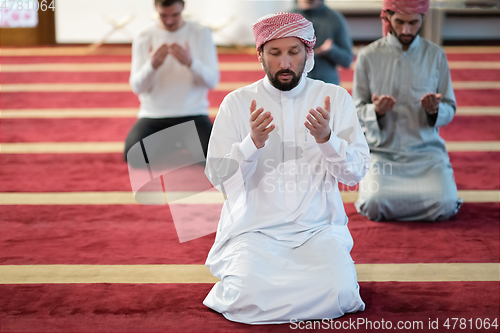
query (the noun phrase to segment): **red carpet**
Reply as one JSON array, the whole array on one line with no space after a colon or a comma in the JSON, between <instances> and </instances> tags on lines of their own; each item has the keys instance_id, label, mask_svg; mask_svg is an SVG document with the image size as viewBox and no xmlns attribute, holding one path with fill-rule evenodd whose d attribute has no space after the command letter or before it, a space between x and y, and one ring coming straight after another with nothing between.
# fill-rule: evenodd
<instances>
[{"instance_id":1,"label":"red carpet","mask_svg":"<svg viewBox=\"0 0 500 333\"><path fill-rule=\"evenodd\" d=\"M12 73L8 72L1 74L2 84L9 84L34 83L93 83L97 82L102 83L128 83L130 74L129 72L41 72L33 73L29 72L23 73ZM263 70L261 71L225 71L221 72L221 82L253 82L263 78L265 74Z\"/></svg>"},{"instance_id":2,"label":"red carpet","mask_svg":"<svg viewBox=\"0 0 500 333\"><path fill-rule=\"evenodd\" d=\"M0 313L3 332L198 332L296 332L288 324L256 326L241 324L228 321L221 315L205 307L202 303L212 286L211 284L141 284L74 284L70 285L1 285ZM429 329L429 321L438 320L440 329L435 332L492 332L496 330L479 330L467 328L460 330L447 330L443 325L447 318L473 318L473 326L477 318L498 318L499 288L498 282L479 282L385 283L361 282L360 287L361 297L367 305L365 311L341 317L338 321L371 322L391 321L393 332L400 320L410 328L413 321L422 322L424 328L404 330L404 332L434 332ZM387 330L368 330L364 325L358 327L361 332L387 332ZM326 332L323 328L314 332Z\"/></svg>"},{"instance_id":3,"label":"red carpet","mask_svg":"<svg viewBox=\"0 0 500 333\"><path fill-rule=\"evenodd\" d=\"M92 55L70 56L39 56L35 55L31 56L8 56L2 55L1 63L6 65L9 64L44 64L67 63L113 63L118 62L131 63L131 55ZM219 54L218 56L219 62L257 62L257 54L244 54L238 53L236 54Z\"/></svg>"},{"instance_id":4,"label":"red carpet","mask_svg":"<svg viewBox=\"0 0 500 333\"><path fill-rule=\"evenodd\" d=\"M106 83L128 83L130 72L51 72L19 73L3 72L1 76L3 84L36 83L93 83L97 82ZM461 69L459 70L451 70L451 76L453 81L484 81L495 82L500 80L500 70L489 70L475 69L473 70ZM220 76L221 82L254 82L264 77L264 70L260 71L221 71ZM341 69L339 73L341 82L353 82L353 70Z\"/></svg>"},{"instance_id":5,"label":"red carpet","mask_svg":"<svg viewBox=\"0 0 500 333\"><path fill-rule=\"evenodd\" d=\"M84 108L139 107L139 102L137 97L131 92L78 92L74 93L70 92L55 93L47 92L32 92L4 93L0 93L2 104L2 109L31 109L43 107L44 108ZM455 92L458 106L496 106L500 105L500 95L496 89L477 90L457 89ZM209 101L211 106L216 107L221 103L223 99L229 92L217 91L213 91L209 93ZM43 106L39 103L43 100Z\"/></svg>"},{"instance_id":6,"label":"red carpet","mask_svg":"<svg viewBox=\"0 0 500 333\"><path fill-rule=\"evenodd\" d=\"M32 192L95 191L127 191L131 190L127 166L123 161L123 155L119 153L111 154L5 154L1 156L0 177L0 192ZM485 152L451 152L450 157L454 170L456 183L459 190L499 190L500 152L491 153ZM172 189L195 190L201 188L195 183L187 181L183 177L179 177L179 182L168 184ZM341 184L341 190L349 190Z\"/></svg>"},{"instance_id":7,"label":"red carpet","mask_svg":"<svg viewBox=\"0 0 500 333\"><path fill-rule=\"evenodd\" d=\"M448 61L500 61L500 53L447 53L446 57L447 57Z\"/></svg>"},{"instance_id":8,"label":"red carpet","mask_svg":"<svg viewBox=\"0 0 500 333\"><path fill-rule=\"evenodd\" d=\"M42 206L0 206L0 214L4 221L4 230L0 235L0 243L3 249L0 255L0 263L5 265L50 264L203 264L214 239L214 234L182 244L178 241L169 211L167 206L94 205ZM482 204L464 204L458 215L449 221L439 223L415 222L372 222L357 214L353 204L344 204L350 221L349 226L355 243L352 253L353 258L357 264L372 263L493 263L499 261L499 203ZM192 205L185 213L195 216L193 223L198 219L218 221L221 205Z\"/></svg>"},{"instance_id":9,"label":"red carpet","mask_svg":"<svg viewBox=\"0 0 500 333\"><path fill-rule=\"evenodd\" d=\"M0 205L0 220L3 228L0 234L0 265L81 264L203 264L214 239L214 234L180 244L167 206L115 205L26 205L19 201L19 205ZM15 284L0 286L0 332L283 332L294 331L287 325L250 326L230 322L201 304L212 284ZM500 203L466 203L453 219L437 223L415 222L372 222L357 214L353 204L344 204L355 244L351 255L357 264L410 263L498 263L500 254ZM447 318L470 318L474 326L477 318L500 319L499 282L449 282L361 282L361 295L367 306L366 311L340 318L336 322L363 320L392 322L394 326L389 330L360 327L361 332L395 332L397 321L422 321L422 329L400 330L406 332L491 332L499 330L455 329L446 330L443 324ZM0 161L0 192L130 191L128 172L121 153L101 154L3 154ZM1 142L58 142L123 141L135 118L82 118L78 119L1 119ZM97 108L139 108L138 98L131 92L1 93L1 109L18 109ZM462 190L498 190L500 186L500 152L451 152L450 156L458 188ZM127 83L129 72L37 72L1 73L2 84L27 83ZM441 130L441 135L448 141L500 140L497 116L457 116L449 126ZM1 57L2 65L58 63L130 63L130 55L122 55ZM499 89L456 89L458 107L500 106ZM454 81L500 81L500 70L453 69L451 74ZM191 205L184 212L194 221L218 220L221 205ZM200 190L202 181L183 171L167 182L168 190ZM225 71L220 74L222 82L251 82L263 77L263 71ZM449 61L500 61L500 53L450 54ZM257 62L255 54L219 54L220 62ZM217 107L228 91L209 93L211 107ZM340 70L341 81L350 82L354 73L350 70ZM439 319L439 329L429 329L429 322Z\"/></svg>"}]
</instances>

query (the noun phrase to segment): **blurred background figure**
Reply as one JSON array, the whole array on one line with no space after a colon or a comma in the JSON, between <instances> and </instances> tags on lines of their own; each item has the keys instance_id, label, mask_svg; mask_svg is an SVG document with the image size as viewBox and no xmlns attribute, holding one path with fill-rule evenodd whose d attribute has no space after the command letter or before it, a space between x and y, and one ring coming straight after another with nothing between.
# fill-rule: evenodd
<instances>
[{"instance_id":1,"label":"blurred background figure","mask_svg":"<svg viewBox=\"0 0 500 333\"><path fill-rule=\"evenodd\" d=\"M327 83L340 84L339 74L336 67L339 65L345 68L349 68L354 56L352 52L353 43L348 31L348 27L346 21L341 13L326 6L323 0L297 0L295 6L291 12L300 14L313 23L317 41L315 51L315 65L312 71L307 76L311 78L321 80Z\"/></svg>"},{"instance_id":2,"label":"blurred background figure","mask_svg":"<svg viewBox=\"0 0 500 333\"><path fill-rule=\"evenodd\" d=\"M208 116L209 102L207 98L208 90L216 87L219 81L218 61L216 48L213 42L210 29L196 22L184 20L181 15L184 8L184 0L155 0L155 8L159 15L159 21L138 34L132 45L132 66L130 78L130 84L134 93L138 95L141 103L137 122L132 128L127 136L124 156L127 161L127 151L135 144L144 138L163 129L192 120L195 122L205 155L207 150L212 124Z\"/></svg>"},{"instance_id":3,"label":"blurred background figure","mask_svg":"<svg viewBox=\"0 0 500 333\"><path fill-rule=\"evenodd\" d=\"M371 170L360 184L359 196L356 206L358 212L372 220L438 220L447 219L456 214L463 201L457 197L457 188L444 140L439 135L438 129L452 122L456 109L456 103L446 54L441 47L419 36L425 14L430 6L428 1L384 0L381 14L384 37L370 44L359 52L355 70L353 96L361 124L371 151Z\"/></svg>"}]
</instances>

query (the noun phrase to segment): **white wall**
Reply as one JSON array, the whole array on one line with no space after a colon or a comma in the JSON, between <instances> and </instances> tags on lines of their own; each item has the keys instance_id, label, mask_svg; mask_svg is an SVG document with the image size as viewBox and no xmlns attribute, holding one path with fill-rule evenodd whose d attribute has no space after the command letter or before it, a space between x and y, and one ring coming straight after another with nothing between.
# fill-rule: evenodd
<instances>
[{"instance_id":1,"label":"white wall","mask_svg":"<svg viewBox=\"0 0 500 333\"><path fill-rule=\"evenodd\" d=\"M154 8L153 1L143 0L56 0L56 39L58 43L91 43L96 42L112 29L112 26L104 21L103 17L107 15L116 20L121 19L130 15L136 16L126 28L129 33L125 32L118 32L109 37L109 42L130 42L131 38L137 30L152 23L152 16L154 12Z\"/></svg>"},{"instance_id":2,"label":"white wall","mask_svg":"<svg viewBox=\"0 0 500 333\"><path fill-rule=\"evenodd\" d=\"M155 14L154 5L154 0L56 0L56 39L58 43L93 43L98 41L111 30L112 26L102 19L106 15L114 19L119 20L134 14L134 19L125 27L125 31L119 31L109 37L108 42L115 43L124 43L131 42L132 37L139 31L154 23ZM260 16L290 9L293 5L293 0L186 0L186 7L184 12L186 18L196 20L206 25L214 27L223 27L214 31L213 35L215 42L219 45L235 44L240 45L250 45L254 43L252 31L252 25ZM381 37L381 23L378 15L381 5L381 1L365 0L326 0L328 5L333 8L341 10L348 14L364 13L370 15L365 17L355 16L347 17L350 33L354 40L374 40ZM464 39L500 39L500 13L498 17L477 18L471 17L452 17L445 19L442 31L443 39L451 40Z\"/></svg>"},{"instance_id":3,"label":"white wall","mask_svg":"<svg viewBox=\"0 0 500 333\"><path fill-rule=\"evenodd\" d=\"M154 0L56 0L56 39L58 43L92 43L98 41L111 30L112 26L102 19L106 15L118 20L134 15L133 21L125 27L126 32L118 32L110 36L107 42L118 43L129 42L136 33L154 22ZM292 7L293 0L270 1L250 0L186 0L185 15L188 19L195 19L207 25L214 26L224 25L224 27L214 32L214 39L217 44L228 44L235 43L245 45L254 43L251 26L260 16L281 11L285 11Z\"/></svg>"}]
</instances>

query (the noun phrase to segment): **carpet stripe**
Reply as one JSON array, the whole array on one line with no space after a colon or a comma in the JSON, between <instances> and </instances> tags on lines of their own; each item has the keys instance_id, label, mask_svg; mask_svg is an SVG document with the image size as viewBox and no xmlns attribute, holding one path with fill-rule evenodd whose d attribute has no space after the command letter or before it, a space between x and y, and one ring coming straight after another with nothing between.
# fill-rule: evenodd
<instances>
[{"instance_id":1,"label":"carpet stripe","mask_svg":"<svg viewBox=\"0 0 500 333\"><path fill-rule=\"evenodd\" d=\"M0 118L6 119L25 118L136 118L139 110L138 108L75 108L73 109L6 109L0 111ZM471 107L458 107L456 113L457 116L495 116L500 115L500 107L494 107L475 106ZM214 117L218 114L218 108L212 106L209 110L209 116Z\"/></svg>"},{"instance_id":2,"label":"carpet stripe","mask_svg":"<svg viewBox=\"0 0 500 333\"><path fill-rule=\"evenodd\" d=\"M1 56L64 56L79 55L114 54L131 55L131 46L117 47L113 46L109 47L105 45L104 46L93 51L93 48L89 46L55 47L11 48L1 48L0 53ZM500 53L500 47L496 46L444 46L443 48L446 53L466 53L470 54L485 53ZM229 54L242 53L255 54L256 52L255 47L240 47L236 48L218 47L217 50L218 54ZM354 51L360 50L360 47L353 47Z\"/></svg>"},{"instance_id":3,"label":"carpet stripe","mask_svg":"<svg viewBox=\"0 0 500 333\"><path fill-rule=\"evenodd\" d=\"M78 192L91 191L131 191L127 165L123 160L123 153L88 153L84 154L2 154L0 164L0 192L61 192L74 191ZM455 180L459 190L499 190L500 152L450 152L450 158L454 171ZM168 186L167 191L202 191L206 189L203 182L206 178L201 171L198 179L194 181L192 172L185 168L182 174L177 172L174 179L167 177ZM340 189L346 191L356 190L341 185Z\"/></svg>"},{"instance_id":4,"label":"carpet stripe","mask_svg":"<svg viewBox=\"0 0 500 333\"><path fill-rule=\"evenodd\" d=\"M52 153L121 153L124 149L124 142L73 142L69 143L65 142L34 142L32 143L4 143L0 144L0 153L5 154L20 154L35 153L39 154ZM484 151L495 152L500 151L500 141L448 141L445 146L449 152L480 151Z\"/></svg>"},{"instance_id":5,"label":"carpet stripe","mask_svg":"<svg viewBox=\"0 0 500 333\"><path fill-rule=\"evenodd\" d=\"M8 192L0 193L0 205L124 205L137 204L131 191L86 191L84 192ZM206 192L192 191L186 191L166 192L166 195L171 204L198 205L196 204L224 204L224 199L223 194L215 190L204 191ZM496 190L459 190L457 195L467 203L477 203L500 202L500 191ZM340 191L344 203L353 203L357 200L358 192ZM158 196L157 192L151 192L152 196Z\"/></svg>"},{"instance_id":6,"label":"carpet stripe","mask_svg":"<svg viewBox=\"0 0 500 333\"><path fill-rule=\"evenodd\" d=\"M0 214L3 228L0 234L0 261L2 265L96 265L203 264L215 238L215 232L186 243L179 243L176 226L168 206L119 205L0 205ZM347 203L343 205L349 220L349 229L355 242L351 255L356 264L435 263L499 263L499 203L466 203L452 220L433 223L418 221L407 222L395 221L386 223L370 221L357 213L354 203ZM212 220L215 226L220 217L222 204L183 205L176 218L189 218L192 226Z\"/></svg>"},{"instance_id":7,"label":"carpet stripe","mask_svg":"<svg viewBox=\"0 0 500 333\"><path fill-rule=\"evenodd\" d=\"M446 141L446 148L448 152L469 151L487 151L491 152L500 151L500 141L482 141L484 142L478 141Z\"/></svg>"},{"instance_id":8,"label":"carpet stripe","mask_svg":"<svg viewBox=\"0 0 500 333\"><path fill-rule=\"evenodd\" d=\"M113 63L54 63L32 64L14 64L0 65L0 71L5 73L16 72L129 72L132 64L125 62ZM224 71L262 71L262 67L260 63L256 61L252 62L219 62L219 70Z\"/></svg>"},{"instance_id":9,"label":"carpet stripe","mask_svg":"<svg viewBox=\"0 0 500 333\"><path fill-rule=\"evenodd\" d=\"M2 143L32 143L55 142L61 143L80 142L113 142L124 141L137 119L132 117L124 117L120 118L44 118L32 119L28 118L2 119ZM440 135L445 141L452 142L464 140L479 142L500 141L500 131L498 131L499 116L458 116L447 126L440 129Z\"/></svg>"},{"instance_id":10,"label":"carpet stripe","mask_svg":"<svg viewBox=\"0 0 500 333\"><path fill-rule=\"evenodd\" d=\"M28 93L2 93L2 109L35 109L40 107L40 100L45 108L72 108L76 107L83 108L130 108L134 107L138 109L140 104L136 95L131 92L59 92L55 93L47 92L32 92ZM464 90L456 91L457 104L460 106L479 106L498 107L500 104L500 96L497 90ZM208 95L208 99L211 105L215 107L221 104L223 99L230 91L209 91Z\"/></svg>"},{"instance_id":11,"label":"carpet stripe","mask_svg":"<svg viewBox=\"0 0 500 333\"><path fill-rule=\"evenodd\" d=\"M213 283L218 281L205 265L1 265L0 270L0 284L14 284L91 283ZM496 263L458 263L436 264L422 264L357 264L356 268L359 282L387 282L391 281L404 282L480 281L500 281L499 274L500 265Z\"/></svg>"},{"instance_id":12,"label":"carpet stripe","mask_svg":"<svg viewBox=\"0 0 500 333\"><path fill-rule=\"evenodd\" d=\"M0 85L0 91L5 93L20 92L131 92L131 86L127 83L28 83L24 84L4 84ZM459 81L457 82L453 82L454 89L471 89L475 90L492 89L500 89L500 82L490 81ZM252 82L221 82L213 91L232 91L245 86L252 84ZM348 90L352 90L352 82L342 82L341 86Z\"/></svg>"},{"instance_id":13,"label":"carpet stripe","mask_svg":"<svg viewBox=\"0 0 500 333\"><path fill-rule=\"evenodd\" d=\"M4 84L0 85L0 91L4 93L23 92L132 92L130 85L127 83L38 83L34 84ZM253 82L221 82L213 91L232 91L250 84ZM347 83L345 87L347 89L351 89L352 84ZM496 89L496 85L493 84L486 89Z\"/></svg>"},{"instance_id":14,"label":"carpet stripe","mask_svg":"<svg viewBox=\"0 0 500 333\"><path fill-rule=\"evenodd\" d=\"M130 63L126 63L122 62L118 63L55 63L33 64L14 64L0 65L0 71L5 73L10 72L105 72L130 71ZM500 61L449 61L449 69L500 69ZM253 62L219 62L219 70L224 71L263 71L260 62L255 61ZM355 68L355 61L350 66L351 70Z\"/></svg>"}]
</instances>

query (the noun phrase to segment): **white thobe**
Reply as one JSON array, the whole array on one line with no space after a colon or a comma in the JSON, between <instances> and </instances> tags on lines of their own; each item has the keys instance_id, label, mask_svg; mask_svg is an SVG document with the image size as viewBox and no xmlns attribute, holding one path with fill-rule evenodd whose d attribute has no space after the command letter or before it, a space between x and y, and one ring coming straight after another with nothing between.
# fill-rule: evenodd
<instances>
[{"instance_id":1,"label":"white thobe","mask_svg":"<svg viewBox=\"0 0 500 333\"><path fill-rule=\"evenodd\" d=\"M215 242L208 256L206 263L213 275L221 279L205 299L204 304L221 313L229 320L252 324L289 322L292 318L297 320L332 318L365 309L360 297L354 265L350 255L353 242L347 226L348 221L338 188L338 181L353 185L362 179L369 167L369 151L359 123L351 96L341 87L304 77L296 88L286 92L274 88L266 78L230 93L222 103L214 125L208 151L206 174L214 185L229 196L222 209ZM331 97L331 136L327 143L318 144L304 125L309 109L324 105L325 96ZM263 148L257 150L250 136L250 106L252 100L272 114L275 127ZM233 170L234 175L220 186L216 175L224 169L216 160L226 157L225 167Z\"/></svg>"}]
</instances>

